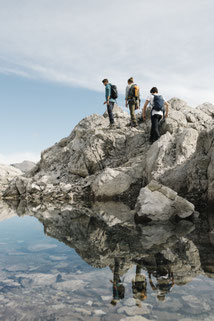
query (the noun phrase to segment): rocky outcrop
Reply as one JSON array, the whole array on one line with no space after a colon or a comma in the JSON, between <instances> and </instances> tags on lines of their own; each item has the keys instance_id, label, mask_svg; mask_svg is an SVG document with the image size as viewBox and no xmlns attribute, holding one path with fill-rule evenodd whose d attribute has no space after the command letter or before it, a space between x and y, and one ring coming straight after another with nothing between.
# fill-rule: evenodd
<instances>
[{"instance_id":1,"label":"rocky outcrop","mask_svg":"<svg viewBox=\"0 0 214 321\"><path fill-rule=\"evenodd\" d=\"M145 187L141 189L136 205L136 211L138 219L140 218L144 221L162 221L169 220L177 216L181 218L185 218L191 216L194 212L195 209L193 204L181 197L177 195L177 193L163 185L153 180Z\"/></svg>"},{"instance_id":2,"label":"rocky outcrop","mask_svg":"<svg viewBox=\"0 0 214 321\"><path fill-rule=\"evenodd\" d=\"M24 161L21 163L15 163L10 165L12 166L19 169L24 173L28 172L34 168L36 164L33 162L25 160L26 161Z\"/></svg>"},{"instance_id":3,"label":"rocky outcrop","mask_svg":"<svg viewBox=\"0 0 214 321\"><path fill-rule=\"evenodd\" d=\"M175 98L170 100L170 115L161 127L162 137L151 146L149 142L150 126L150 114L148 110L147 121L143 123L138 115L139 125L136 129L129 126L130 116L118 107L114 109L116 128L109 128L107 115L92 115L83 119L74 129L70 135L43 152L40 161L32 170L22 177L14 180L4 194L4 198L13 197L30 201L37 200L66 199L73 199L74 201L119 199L134 207L141 188L145 187L153 179L170 188L182 196L196 203L198 199L212 200L214 194L213 171L214 161L212 133L214 110L214 105L206 103L196 108L189 107L184 101Z\"/></svg>"},{"instance_id":4,"label":"rocky outcrop","mask_svg":"<svg viewBox=\"0 0 214 321\"><path fill-rule=\"evenodd\" d=\"M8 186L13 179L13 178L21 175L23 173L20 170L13 167L9 165L1 164L0 165L0 196L1 198L2 194Z\"/></svg>"}]
</instances>

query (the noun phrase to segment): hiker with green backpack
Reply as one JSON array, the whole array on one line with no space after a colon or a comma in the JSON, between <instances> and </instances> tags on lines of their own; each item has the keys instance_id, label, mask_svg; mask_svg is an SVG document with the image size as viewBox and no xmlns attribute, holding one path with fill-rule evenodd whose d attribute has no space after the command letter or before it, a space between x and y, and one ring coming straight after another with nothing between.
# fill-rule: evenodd
<instances>
[{"instance_id":1,"label":"hiker with green backpack","mask_svg":"<svg viewBox=\"0 0 214 321\"><path fill-rule=\"evenodd\" d=\"M160 121L168 117L168 113L169 105L166 101L162 96L158 94L158 89L154 86L150 91L150 95L147 99L144 105L143 112L143 119L146 120L146 110L148 105L150 104L151 108L151 123L152 123L151 127L150 142L153 143L160 138L160 133L159 129Z\"/></svg>"},{"instance_id":2,"label":"hiker with green backpack","mask_svg":"<svg viewBox=\"0 0 214 321\"><path fill-rule=\"evenodd\" d=\"M134 84L134 80L132 77L128 79L128 84L126 88L126 93L125 97L126 103L126 107L130 106L129 107L131 118L131 126L135 127L137 126L137 122L135 112L140 106L140 92L139 88L137 84Z\"/></svg>"},{"instance_id":3,"label":"hiker with green backpack","mask_svg":"<svg viewBox=\"0 0 214 321\"><path fill-rule=\"evenodd\" d=\"M109 83L108 79L105 79L102 81L105 87L105 100L104 104L107 104L107 109L109 117L110 125L110 127L113 127L115 123L114 121L114 117L113 112L114 106L118 97L117 87L116 86Z\"/></svg>"}]
</instances>

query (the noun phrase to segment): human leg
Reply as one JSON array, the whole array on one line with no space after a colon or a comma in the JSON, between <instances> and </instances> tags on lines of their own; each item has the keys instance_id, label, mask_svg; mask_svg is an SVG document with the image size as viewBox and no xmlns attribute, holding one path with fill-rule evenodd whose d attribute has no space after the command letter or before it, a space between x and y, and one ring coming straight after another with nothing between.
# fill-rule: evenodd
<instances>
[{"instance_id":1,"label":"human leg","mask_svg":"<svg viewBox=\"0 0 214 321\"><path fill-rule=\"evenodd\" d=\"M114 124L114 117L113 112L114 104L115 103L111 102L107 105L107 109L109 117L110 124Z\"/></svg>"},{"instance_id":2,"label":"human leg","mask_svg":"<svg viewBox=\"0 0 214 321\"><path fill-rule=\"evenodd\" d=\"M152 126L151 124L151 138L150 138L152 142L153 142L159 139L160 137L159 126L159 122L161 119L162 118L161 115L156 114L151 117Z\"/></svg>"},{"instance_id":3,"label":"human leg","mask_svg":"<svg viewBox=\"0 0 214 321\"><path fill-rule=\"evenodd\" d=\"M137 125L136 117L135 112L135 104L133 102L129 102L129 106L131 118L131 122L135 125Z\"/></svg>"}]
</instances>

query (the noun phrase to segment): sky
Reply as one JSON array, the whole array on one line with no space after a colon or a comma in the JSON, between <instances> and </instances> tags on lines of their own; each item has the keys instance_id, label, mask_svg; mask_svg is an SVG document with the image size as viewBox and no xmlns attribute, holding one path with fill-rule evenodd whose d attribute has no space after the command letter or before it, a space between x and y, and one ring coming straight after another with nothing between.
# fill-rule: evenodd
<instances>
[{"instance_id":1,"label":"sky","mask_svg":"<svg viewBox=\"0 0 214 321\"><path fill-rule=\"evenodd\" d=\"M39 159L40 152L68 134L79 120L92 113L104 113L104 88L100 80L107 77L118 86L120 95L118 101L120 105L124 105L124 92L127 79L132 75L141 89L141 96L145 99L151 87L157 86L162 94L168 99L175 96L187 101L193 108L204 102L214 103L214 92L212 86L214 75L214 61L213 57L214 45L213 39L214 21L213 17L214 5L213 0L152 0L89 0L78 1L74 0L0 0L0 101L1 115L0 138L0 163L12 163L27 159L35 161Z\"/></svg>"}]
</instances>

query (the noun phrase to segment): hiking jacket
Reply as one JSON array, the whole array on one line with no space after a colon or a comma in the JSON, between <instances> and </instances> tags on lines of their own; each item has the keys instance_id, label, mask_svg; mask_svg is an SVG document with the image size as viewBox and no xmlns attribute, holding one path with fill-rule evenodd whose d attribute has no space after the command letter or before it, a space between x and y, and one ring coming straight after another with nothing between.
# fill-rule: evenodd
<instances>
[{"instance_id":1,"label":"hiking jacket","mask_svg":"<svg viewBox=\"0 0 214 321\"><path fill-rule=\"evenodd\" d=\"M105 87L105 96L107 102L107 99L110 95L111 97L111 84L108 83ZM110 97L109 101L114 103L117 101L115 99L111 98Z\"/></svg>"}]
</instances>

